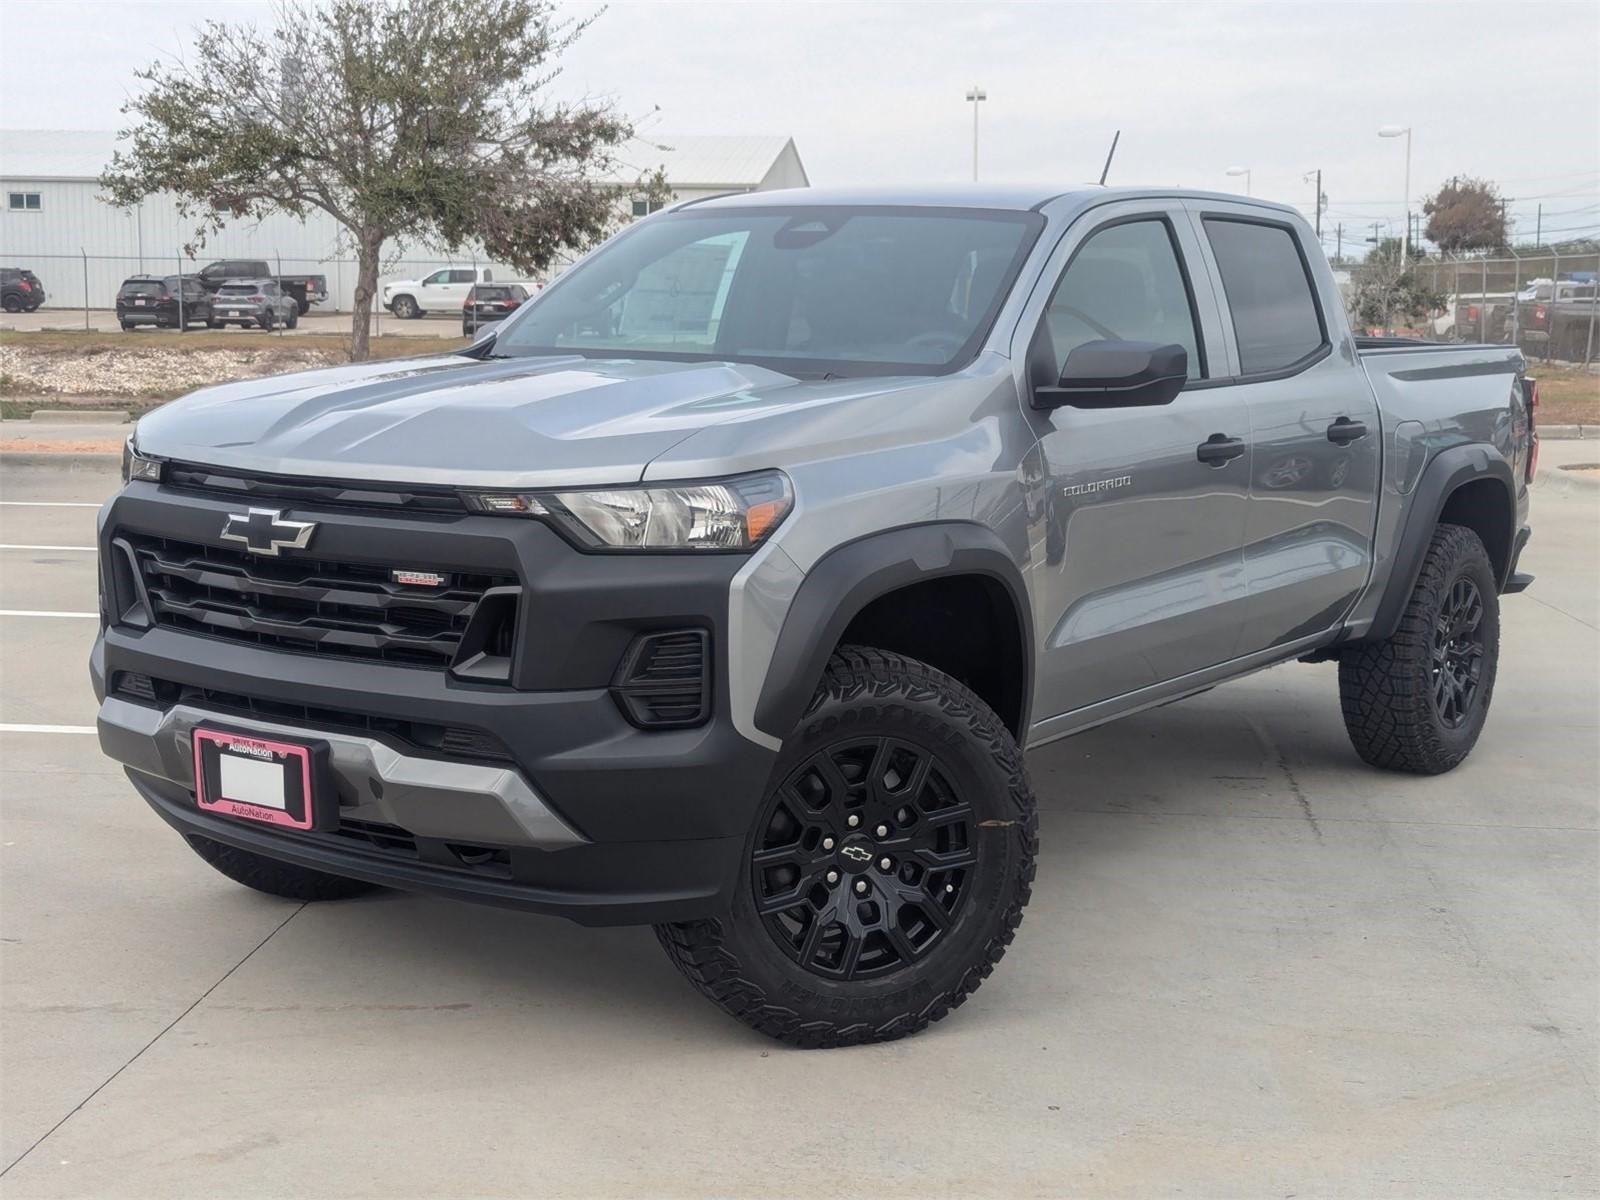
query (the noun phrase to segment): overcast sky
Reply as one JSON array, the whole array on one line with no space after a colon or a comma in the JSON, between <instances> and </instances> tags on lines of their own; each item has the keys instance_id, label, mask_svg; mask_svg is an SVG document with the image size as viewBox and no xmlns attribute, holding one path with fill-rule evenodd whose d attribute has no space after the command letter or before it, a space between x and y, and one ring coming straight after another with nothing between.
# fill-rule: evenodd
<instances>
[{"instance_id":1,"label":"overcast sky","mask_svg":"<svg viewBox=\"0 0 1600 1200\"><path fill-rule=\"evenodd\" d=\"M1363 223L1401 220L1404 139L1379 140L1377 127L1392 123L1414 127L1413 196L1419 198L1452 174L1484 175L1501 183L1521 234L1532 236L1536 205L1543 202L1547 234L1600 233L1600 2L1383 3L842 3L615 0L567 60L557 92L607 95L667 143L674 132L792 134L814 184L962 179L971 172L972 108L963 93L976 82L989 92L980 115L983 178L1077 182L1097 177L1114 129L1123 130L1111 181L1244 190L1225 168L1249 166L1254 194L1311 207L1313 191L1303 174L1321 167L1330 208L1324 224L1331 251L1334 223L1344 221L1347 244L1370 233ZM9 128L115 129L137 65L182 51L193 25L207 18L271 21L264 0L5 0L0 6L0 123Z\"/></svg>"}]
</instances>

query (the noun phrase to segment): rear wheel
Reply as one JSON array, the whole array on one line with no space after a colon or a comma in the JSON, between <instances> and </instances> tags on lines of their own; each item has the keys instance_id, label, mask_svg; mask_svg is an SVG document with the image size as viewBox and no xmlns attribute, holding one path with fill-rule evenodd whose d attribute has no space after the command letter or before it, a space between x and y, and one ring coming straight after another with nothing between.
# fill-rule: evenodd
<instances>
[{"instance_id":1,"label":"rear wheel","mask_svg":"<svg viewBox=\"0 0 1600 1200\"><path fill-rule=\"evenodd\" d=\"M1034 800L1016 743L995 714L963 685L921 662L872 649L847 646L834 655L806 714L785 745L754 826L730 912L714 919L657 926L657 935L672 961L705 996L758 1031L800 1046L829 1047L889 1040L913 1033L957 1007L982 983L1012 940L1031 890L1037 844Z\"/></svg>"},{"instance_id":2,"label":"rear wheel","mask_svg":"<svg viewBox=\"0 0 1600 1200\"><path fill-rule=\"evenodd\" d=\"M122 331L127 332L131 332L135 327L133 323L126 321L121 321L120 324Z\"/></svg>"},{"instance_id":3,"label":"rear wheel","mask_svg":"<svg viewBox=\"0 0 1600 1200\"><path fill-rule=\"evenodd\" d=\"M297 308L286 316L285 324L286 328L292 330L297 327L301 310Z\"/></svg>"},{"instance_id":4,"label":"rear wheel","mask_svg":"<svg viewBox=\"0 0 1600 1200\"><path fill-rule=\"evenodd\" d=\"M23 308L23 304L19 296L9 295L4 297L0 304L6 313L17 313L21 312Z\"/></svg>"},{"instance_id":5,"label":"rear wheel","mask_svg":"<svg viewBox=\"0 0 1600 1200\"><path fill-rule=\"evenodd\" d=\"M301 902L348 899L377 889L375 885L274 860L200 836L191 836L187 839L194 852L215 869L235 882L265 893Z\"/></svg>"},{"instance_id":6,"label":"rear wheel","mask_svg":"<svg viewBox=\"0 0 1600 1200\"><path fill-rule=\"evenodd\" d=\"M269 312L263 314L258 321L259 327L264 330L270 332L274 327L275 322L272 314Z\"/></svg>"},{"instance_id":7,"label":"rear wheel","mask_svg":"<svg viewBox=\"0 0 1600 1200\"><path fill-rule=\"evenodd\" d=\"M1356 646L1341 653L1339 672L1341 703L1346 728L1359 755L1371 765L1412 773L1439 774L1460 765L1474 746L1485 723L1496 676L1498 649L1498 599L1493 568L1479 536L1466 527L1444 524L1436 529L1411 597L1394 635L1384 641Z\"/></svg>"}]
</instances>

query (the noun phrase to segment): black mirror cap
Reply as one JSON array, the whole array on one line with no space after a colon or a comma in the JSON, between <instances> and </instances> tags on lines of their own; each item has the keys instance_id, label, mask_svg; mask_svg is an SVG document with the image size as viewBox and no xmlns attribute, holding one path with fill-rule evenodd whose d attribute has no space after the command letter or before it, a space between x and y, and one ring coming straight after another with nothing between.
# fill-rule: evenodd
<instances>
[{"instance_id":1,"label":"black mirror cap","mask_svg":"<svg viewBox=\"0 0 1600 1200\"><path fill-rule=\"evenodd\" d=\"M1187 384L1187 350L1179 344L1112 340L1098 340L1079 345L1069 353L1057 386L1035 387L1034 407L1047 410L1060 407L1101 408L1165 405L1172 402Z\"/></svg>"}]
</instances>

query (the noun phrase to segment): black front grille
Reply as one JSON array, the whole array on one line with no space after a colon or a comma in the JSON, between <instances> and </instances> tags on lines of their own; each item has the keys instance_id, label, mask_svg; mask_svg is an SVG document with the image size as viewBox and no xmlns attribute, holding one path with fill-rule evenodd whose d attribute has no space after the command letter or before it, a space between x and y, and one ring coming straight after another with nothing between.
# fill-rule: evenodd
<instances>
[{"instance_id":1,"label":"black front grille","mask_svg":"<svg viewBox=\"0 0 1600 1200\"><path fill-rule=\"evenodd\" d=\"M168 463L163 478L163 485L181 490L255 500L272 500L326 507L396 509L411 513L463 514L469 511L456 490L376 483L314 482L303 478L248 472L177 462Z\"/></svg>"},{"instance_id":2,"label":"black front grille","mask_svg":"<svg viewBox=\"0 0 1600 1200\"><path fill-rule=\"evenodd\" d=\"M120 670L112 675L111 691L124 698L159 704L164 708L184 703L226 716L232 715L325 730L373 736L407 753L436 758L507 763L516 761L508 747L491 732L477 728L405 720L242 695L209 688L189 686Z\"/></svg>"},{"instance_id":3,"label":"black front grille","mask_svg":"<svg viewBox=\"0 0 1600 1200\"><path fill-rule=\"evenodd\" d=\"M276 559L223 548L159 538L130 539L156 623L216 637L303 652L446 669L451 664L485 591L514 584L510 577L479 573L439 571L443 581L433 587L394 583L390 566L295 557ZM510 637L512 621L500 618L502 628L490 642ZM501 646L496 653L509 654L509 646Z\"/></svg>"}]
</instances>

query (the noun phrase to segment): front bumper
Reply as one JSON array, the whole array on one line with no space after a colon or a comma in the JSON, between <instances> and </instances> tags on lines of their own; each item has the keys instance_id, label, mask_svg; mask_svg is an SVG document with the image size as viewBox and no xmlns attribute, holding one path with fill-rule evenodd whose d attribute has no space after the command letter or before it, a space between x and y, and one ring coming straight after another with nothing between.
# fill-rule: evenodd
<instances>
[{"instance_id":1,"label":"front bumper","mask_svg":"<svg viewBox=\"0 0 1600 1200\"><path fill-rule=\"evenodd\" d=\"M138 791L173 827L290 862L378 883L614 924L693 919L727 908L750 822L766 787L774 751L739 734L730 717L726 672L728 587L744 558L585 556L539 522L494 517L378 514L294 504L293 517L318 521L316 550L326 557L514 573L523 586L511 680L491 685L426 668L292 651L169 627L111 624L102 631L92 657L102 748L126 767ZM191 731L206 722L329 744L342 821L340 833L304 834L206 814L194 804ZM710 632L713 716L699 727L648 731L631 725L609 688L619 661L639 632L694 624ZM135 482L101 514L102 561L115 538L156 535L217 544L225 516L241 502ZM504 749L500 759L451 753L390 732L422 725L480 731ZM120 685L125 674L161 682L158 696L135 697Z\"/></svg>"}]
</instances>

